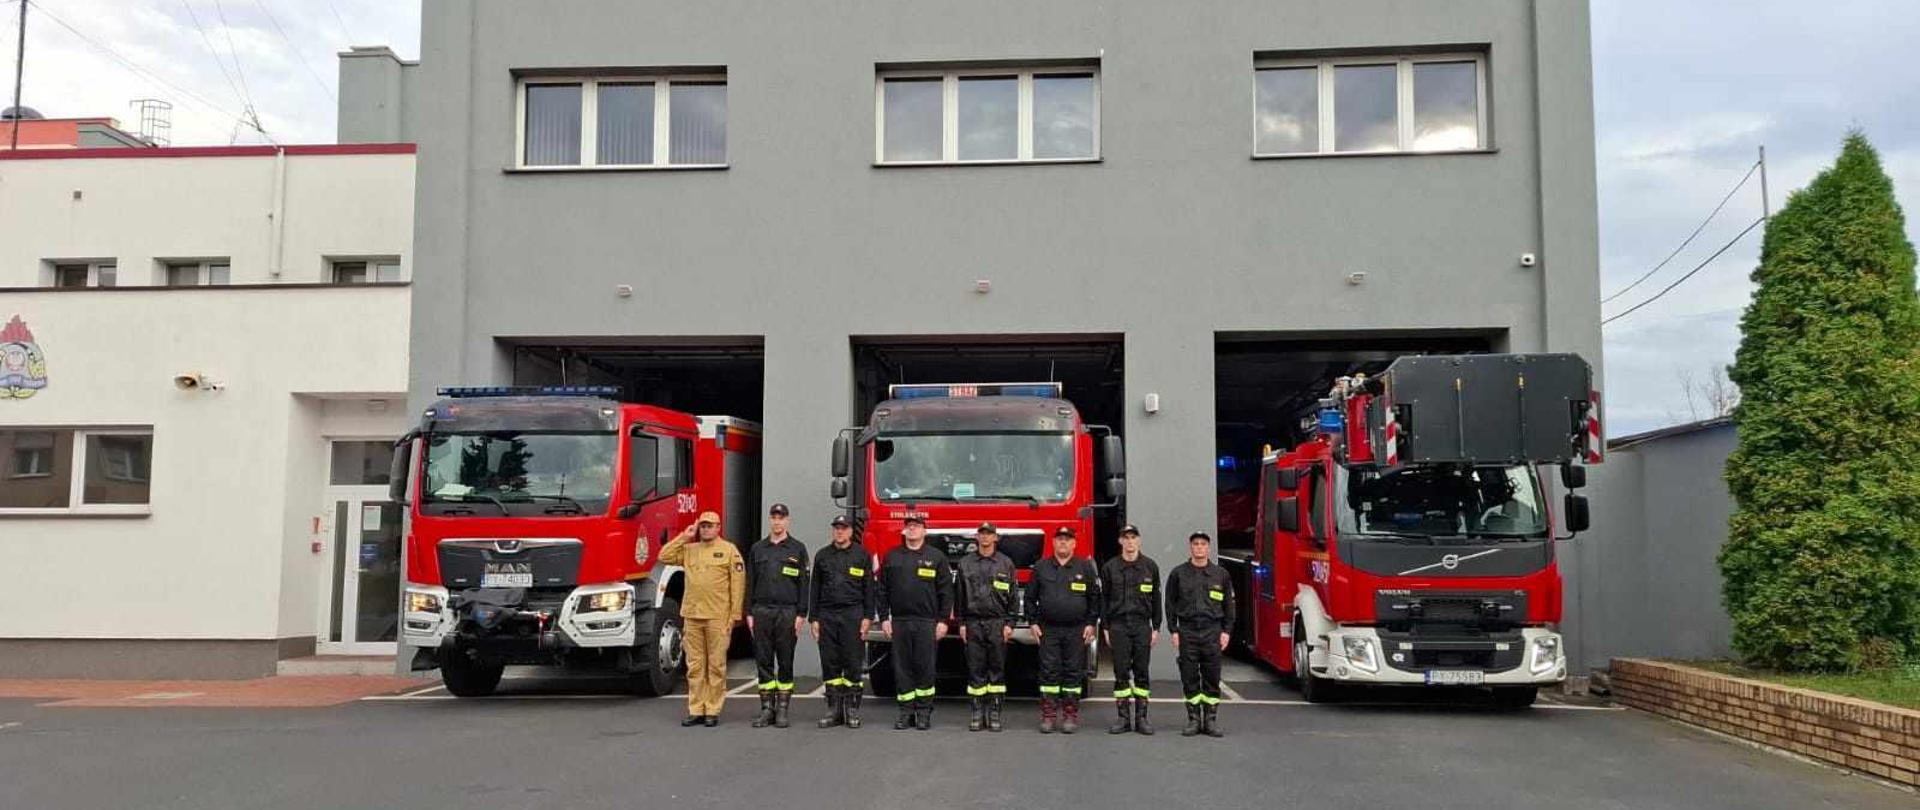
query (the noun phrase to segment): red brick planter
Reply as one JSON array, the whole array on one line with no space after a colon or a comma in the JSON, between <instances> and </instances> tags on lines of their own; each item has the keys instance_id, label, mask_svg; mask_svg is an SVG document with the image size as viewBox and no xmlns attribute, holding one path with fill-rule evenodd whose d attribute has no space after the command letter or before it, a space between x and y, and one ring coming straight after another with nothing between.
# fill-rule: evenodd
<instances>
[{"instance_id":1,"label":"red brick planter","mask_svg":"<svg viewBox=\"0 0 1920 810\"><path fill-rule=\"evenodd\" d=\"M1639 659L1614 659L1611 671L1611 689L1617 702L1635 708L1911 787L1920 786L1920 712L1863 700L1734 677L1682 665Z\"/></svg>"}]
</instances>

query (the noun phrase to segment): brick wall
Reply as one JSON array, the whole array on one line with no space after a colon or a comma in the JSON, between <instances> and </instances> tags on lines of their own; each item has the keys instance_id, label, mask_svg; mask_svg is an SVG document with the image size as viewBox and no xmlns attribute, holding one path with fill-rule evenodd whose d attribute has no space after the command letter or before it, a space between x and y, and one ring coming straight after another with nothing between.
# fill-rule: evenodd
<instances>
[{"instance_id":1,"label":"brick wall","mask_svg":"<svg viewBox=\"0 0 1920 810\"><path fill-rule=\"evenodd\" d=\"M1615 659L1612 664L1611 685L1614 698L1622 704L1911 787L1920 786L1920 713L1873 702L1738 678L1675 664L1638 659Z\"/></svg>"}]
</instances>

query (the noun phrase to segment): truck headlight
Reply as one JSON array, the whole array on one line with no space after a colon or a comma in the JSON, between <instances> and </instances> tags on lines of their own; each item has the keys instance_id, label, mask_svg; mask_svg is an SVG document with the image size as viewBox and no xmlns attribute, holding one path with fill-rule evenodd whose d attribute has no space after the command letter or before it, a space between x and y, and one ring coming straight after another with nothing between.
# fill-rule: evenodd
<instances>
[{"instance_id":1,"label":"truck headlight","mask_svg":"<svg viewBox=\"0 0 1920 810\"><path fill-rule=\"evenodd\" d=\"M1342 638L1343 653L1350 663L1356 668L1370 673L1378 671L1378 663L1373 642L1370 638L1347 636Z\"/></svg>"},{"instance_id":2,"label":"truck headlight","mask_svg":"<svg viewBox=\"0 0 1920 810\"><path fill-rule=\"evenodd\" d=\"M623 612L627 610L631 601L632 593L628 589L587 595L580 597L577 607L577 612L582 613L605 612Z\"/></svg>"},{"instance_id":3,"label":"truck headlight","mask_svg":"<svg viewBox=\"0 0 1920 810\"><path fill-rule=\"evenodd\" d=\"M422 591L408 590L405 595L406 601L406 613L441 613L443 605L442 597L437 593Z\"/></svg>"},{"instance_id":4,"label":"truck headlight","mask_svg":"<svg viewBox=\"0 0 1920 810\"><path fill-rule=\"evenodd\" d=\"M1557 666L1561 640L1556 636L1543 636L1534 640L1530 646L1529 665L1530 674L1541 675Z\"/></svg>"}]
</instances>

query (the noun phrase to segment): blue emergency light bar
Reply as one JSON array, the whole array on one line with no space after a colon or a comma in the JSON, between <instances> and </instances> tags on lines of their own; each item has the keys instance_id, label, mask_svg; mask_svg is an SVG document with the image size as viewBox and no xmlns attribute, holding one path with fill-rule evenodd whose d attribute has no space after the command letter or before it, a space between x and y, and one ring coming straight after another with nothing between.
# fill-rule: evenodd
<instances>
[{"instance_id":1,"label":"blue emergency light bar","mask_svg":"<svg viewBox=\"0 0 1920 810\"><path fill-rule=\"evenodd\" d=\"M1062 383L1047 383L934 384L898 384L889 386L889 398L906 399L968 398L994 396L1015 396L1061 398L1063 394Z\"/></svg>"},{"instance_id":2,"label":"blue emergency light bar","mask_svg":"<svg viewBox=\"0 0 1920 810\"><path fill-rule=\"evenodd\" d=\"M1345 429L1345 422L1344 415L1338 408L1327 408L1318 412L1318 428L1321 433L1343 433Z\"/></svg>"},{"instance_id":3,"label":"blue emergency light bar","mask_svg":"<svg viewBox=\"0 0 1920 810\"><path fill-rule=\"evenodd\" d=\"M530 396L581 397L602 397L615 398L620 395L620 388L613 386L457 386L438 388L438 396L456 398L523 397Z\"/></svg>"}]
</instances>

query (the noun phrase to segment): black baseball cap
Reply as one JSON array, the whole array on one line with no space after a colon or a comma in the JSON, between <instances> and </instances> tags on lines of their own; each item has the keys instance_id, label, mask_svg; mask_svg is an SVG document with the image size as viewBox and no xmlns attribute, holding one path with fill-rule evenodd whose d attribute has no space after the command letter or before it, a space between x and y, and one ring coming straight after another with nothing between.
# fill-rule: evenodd
<instances>
[{"instance_id":1,"label":"black baseball cap","mask_svg":"<svg viewBox=\"0 0 1920 810\"><path fill-rule=\"evenodd\" d=\"M1061 526L1055 530L1054 537L1077 537L1075 532L1070 526Z\"/></svg>"},{"instance_id":2,"label":"black baseball cap","mask_svg":"<svg viewBox=\"0 0 1920 810\"><path fill-rule=\"evenodd\" d=\"M1189 535L1188 539L1190 543L1196 541L1204 541L1210 544L1212 539L1209 534L1203 531L1196 531Z\"/></svg>"},{"instance_id":3,"label":"black baseball cap","mask_svg":"<svg viewBox=\"0 0 1920 810\"><path fill-rule=\"evenodd\" d=\"M1141 533L1135 525L1131 524L1125 524L1120 530L1119 534L1123 536L1128 535L1139 536Z\"/></svg>"},{"instance_id":4,"label":"black baseball cap","mask_svg":"<svg viewBox=\"0 0 1920 810\"><path fill-rule=\"evenodd\" d=\"M769 516L787 516L790 514L789 509L784 503L775 503L770 506L769 511Z\"/></svg>"},{"instance_id":5,"label":"black baseball cap","mask_svg":"<svg viewBox=\"0 0 1920 810\"><path fill-rule=\"evenodd\" d=\"M843 515L836 515L830 522L830 526L835 527L852 527L851 522Z\"/></svg>"},{"instance_id":6,"label":"black baseball cap","mask_svg":"<svg viewBox=\"0 0 1920 810\"><path fill-rule=\"evenodd\" d=\"M993 534L997 536L998 532L997 527L993 524L989 522L984 522L976 529L976 534Z\"/></svg>"},{"instance_id":7,"label":"black baseball cap","mask_svg":"<svg viewBox=\"0 0 1920 810\"><path fill-rule=\"evenodd\" d=\"M917 524L925 526L926 522L924 517L919 515L909 515L904 520L904 525Z\"/></svg>"}]
</instances>

